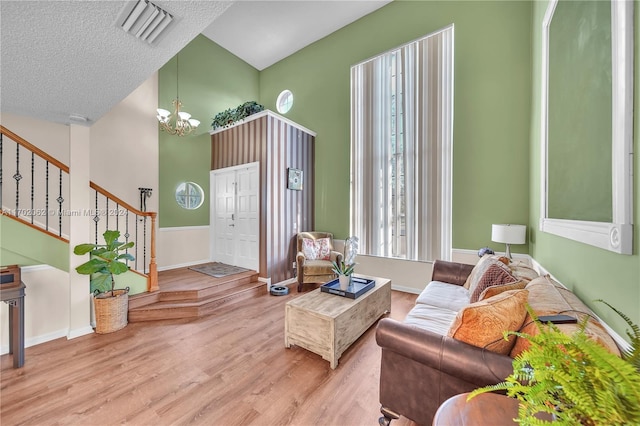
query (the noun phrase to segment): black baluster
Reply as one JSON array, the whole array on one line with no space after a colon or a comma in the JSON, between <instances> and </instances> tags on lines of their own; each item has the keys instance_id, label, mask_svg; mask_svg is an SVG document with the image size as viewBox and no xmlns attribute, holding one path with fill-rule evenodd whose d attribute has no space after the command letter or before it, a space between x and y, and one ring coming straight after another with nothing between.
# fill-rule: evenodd
<instances>
[{"instance_id":1,"label":"black baluster","mask_svg":"<svg viewBox=\"0 0 640 426\"><path fill-rule=\"evenodd\" d=\"M136 213L136 217L135 224L136 222L135 231L135 243L137 247L139 245L138 234L138 216ZM138 262L137 250L136 248L135 265L134 269L138 270L137 264Z\"/></svg>"},{"instance_id":2,"label":"black baluster","mask_svg":"<svg viewBox=\"0 0 640 426\"><path fill-rule=\"evenodd\" d=\"M34 171L35 165L35 156L34 152L32 152L31 159L31 179L32 177L31 184L31 224L35 223L34 222L34 212L35 214L34 205L34 179L35 175Z\"/></svg>"},{"instance_id":3,"label":"black baluster","mask_svg":"<svg viewBox=\"0 0 640 426\"><path fill-rule=\"evenodd\" d=\"M45 217L45 224L47 232L49 229L49 163L47 159L46 163L45 172L45 187L46 185L45 192L45 208L46 212Z\"/></svg>"},{"instance_id":4,"label":"black baluster","mask_svg":"<svg viewBox=\"0 0 640 426\"><path fill-rule=\"evenodd\" d=\"M20 157L19 159L20 146L18 143L16 146L16 172L13 176L13 177L16 181L16 207L15 216L19 218L19 183L22 177L19 172L19 163Z\"/></svg>"},{"instance_id":5,"label":"black baluster","mask_svg":"<svg viewBox=\"0 0 640 426\"><path fill-rule=\"evenodd\" d=\"M93 219L95 223L95 243L97 246L98 242L98 223L100 219L98 213L98 192L96 189L95 194L95 215Z\"/></svg>"},{"instance_id":6,"label":"black baluster","mask_svg":"<svg viewBox=\"0 0 640 426\"><path fill-rule=\"evenodd\" d=\"M62 169L59 169L59 197L55 200L58 202L58 206L59 228L59 236L62 236L62 205L64 201L64 199L62 196L62 187L63 173Z\"/></svg>"},{"instance_id":7,"label":"black baluster","mask_svg":"<svg viewBox=\"0 0 640 426\"><path fill-rule=\"evenodd\" d=\"M130 234L129 233L129 210L126 211L125 224L125 243L128 243L129 241ZM127 248L126 251L127 255L129 252L129 248Z\"/></svg>"},{"instance_id":8,"label":"black baluster","mask_svg":"<svg viewBox=\"0 0 640 426\"><path fill-rule=\"evenodd\" d=\"M146 254L146 234L147 220L147 216L144 216L143 233L143 273L147 274Z\"/></svg>"}]
</instances>

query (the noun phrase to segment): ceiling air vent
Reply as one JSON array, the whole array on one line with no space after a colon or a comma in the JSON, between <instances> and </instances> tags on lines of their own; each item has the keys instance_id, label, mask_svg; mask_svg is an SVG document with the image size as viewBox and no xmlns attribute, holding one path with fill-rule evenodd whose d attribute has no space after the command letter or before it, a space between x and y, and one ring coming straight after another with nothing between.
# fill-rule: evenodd
<instances>
[{"instance_id":1,"label":"ceiling air vent","mask_svg":"<svg viewBox=\"0 0 640 426\"><path fill-rule=\"evenodd\" d=\"M153 45L160 35L166 32L174 17L170 14L156 5L146 0L138 0L140 1L128 3L122 11L116 24L125 31L146 42Z\"/></svg>"}]
</instances>

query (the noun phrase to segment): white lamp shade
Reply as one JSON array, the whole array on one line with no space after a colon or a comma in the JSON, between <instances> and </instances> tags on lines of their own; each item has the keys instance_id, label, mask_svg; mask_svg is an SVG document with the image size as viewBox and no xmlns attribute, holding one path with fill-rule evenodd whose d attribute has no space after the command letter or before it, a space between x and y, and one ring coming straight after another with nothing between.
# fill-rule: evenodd
<instances>
[{"instance_id":1,"label":"white lamp shade","mask_svg":"<svg viewBox=\"0 0 640 426\"><path fill-rule=\"evenodd\" d=\"M192 118L188 120L191 126L194 128L198 127L200 123L200 121Z\"/></svg>"},{"instance_id":2,"label":"white lamp shade","mask_svg":"<svg viewBox=\"0 0 640 426\"><path fill-rule=\"evenodd\" d=\"M168 110L164 109L159 109L161 108L157 109L158 117L165 118L169 117L171 113Z\"/></svg>"},{"instance_id":3,"label":"white lamp shade","mask_svg":"<svg viewBox=\"0 0 640 426\"><path fill-rule=\"evenodd\" d=\"M526 241L526 225L502 224L492 224L492 233L491 240L494 242L510 244L524 244Z\"/></svg>"},{"instance_id":4,"label":"white lamp shade","mask_svg":"<svg viewBox=\"0 0 640 426\"><path fill-rule=\"evenodd\" d=\"M187 121L191 116L192 115L186 112L178 112L180 119Z\"/></svg>"}]
</instances>

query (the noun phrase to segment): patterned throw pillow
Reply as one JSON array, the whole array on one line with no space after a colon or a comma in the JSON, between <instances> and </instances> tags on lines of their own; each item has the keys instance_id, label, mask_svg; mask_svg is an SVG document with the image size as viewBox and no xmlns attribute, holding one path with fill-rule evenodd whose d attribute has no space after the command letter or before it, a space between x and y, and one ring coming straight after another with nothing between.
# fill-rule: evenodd
<instances>
[{"instance_id":1,"label":"patterned throw pillow","mask_svg":"<svg viewBox=\"0 0 640 426\"><path fill-rule=\"evenodd\" d=\"M520 289L525 289L527 282L525 281L522 280L507 284L501 285L496 285L488 287L481 293L478 300L482 300L487 299L505 291Z\"/></svg>"},{"instance_id":2,"label":"patterned throw pillow","mask_svg":"<svg viewBox=\"0 0 640 426\"><path fill-rule=\"evenodd\" d=\"M305 256L306 260L316 260L318 257L318 251L316 247L315 242L313 239L303 238L302 247L302 251Z\"/></svg>"},{"instance_id":3,"label":"patterned throw pillow","mask_svg":"<svg viewBox=\"0 0 640 426\"><path fill-rule=\"evenodd\" d=\"M470 303L474 303L480 300L480 296L484 290L492 286L510 284L517 282L519 280L513 276L505 265L500 262L490 265L474 286L469 289L470 297Z\"/></svg>"},{"instance_id":4,"label":"patterned throw pillow","mask_svg":"<svg viewBox=\"0 0 640 426\"><path fill-rule=\"evenodd\" d=\"M318 255L317 259L324 260L330 260L331 249L330 242L330 238L320 238L315 241L316 247L318 251Z\"/></svg>"},{"instance_id":5,"label":"patterned throw pillow","mask_svg":"<svg viewBox=\"0 0 640 426\"><path fill-rule=\"evenodd\" d=\"M308 260L330 260L331 247L329 238L320 238L316 240L305 238L303 238L302 247L303 253Z\"/></svg>"},{"instance_id":6,"label":"patterned throw pillow","mask_svg":"<svg viewBox=\"0 0 640 426\"><path fill-rule=\"evenodd\" d=\"M448 336L475 346L488 349L494 352L507 355L511 350L515 342L515 336L510 336L509 340L504 340L503 331L517 331L521 328L527 314L526 305L528 298L528 291L523 289L506 291L487 299L471 304L459 311L448 332Z\"/></svg>"}]
</instances>

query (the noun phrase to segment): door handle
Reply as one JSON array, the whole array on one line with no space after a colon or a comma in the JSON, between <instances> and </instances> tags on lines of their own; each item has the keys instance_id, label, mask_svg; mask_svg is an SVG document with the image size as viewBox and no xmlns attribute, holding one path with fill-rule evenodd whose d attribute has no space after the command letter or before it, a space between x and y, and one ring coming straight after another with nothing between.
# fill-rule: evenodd
<instances>
[{"instance_id":1,"label":"door handle","mask_svg":"<svg viewBox=\"0 0 640 426\"><path fill-rule=\"evenodd\" d=\"M227 226L233 227L236 225L234 224L230 224Z\"/></svg>"}]
</instances>

